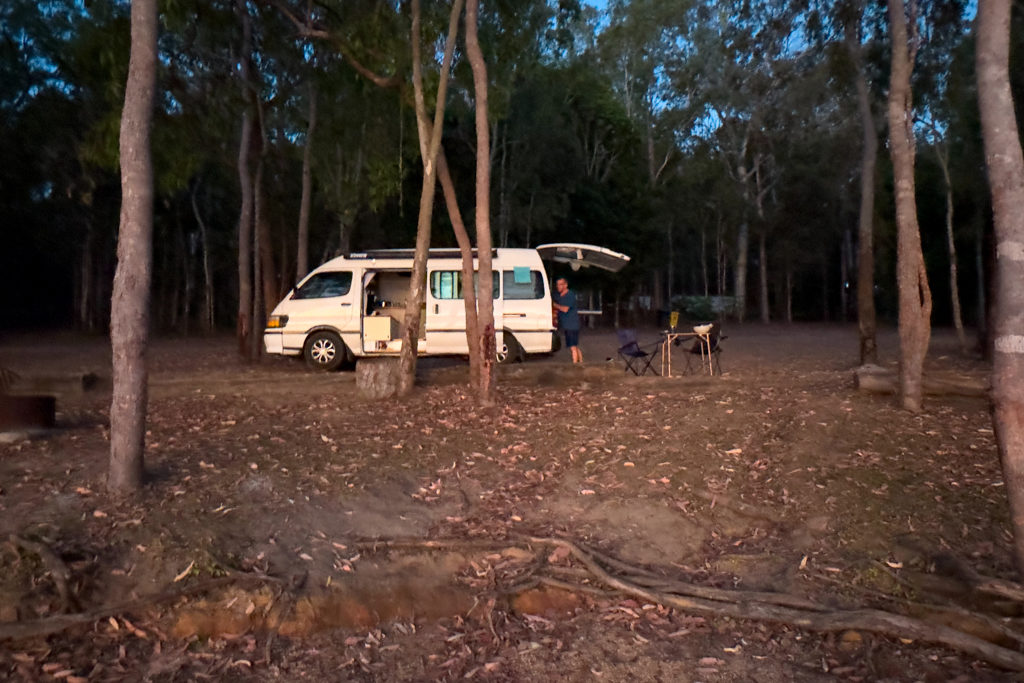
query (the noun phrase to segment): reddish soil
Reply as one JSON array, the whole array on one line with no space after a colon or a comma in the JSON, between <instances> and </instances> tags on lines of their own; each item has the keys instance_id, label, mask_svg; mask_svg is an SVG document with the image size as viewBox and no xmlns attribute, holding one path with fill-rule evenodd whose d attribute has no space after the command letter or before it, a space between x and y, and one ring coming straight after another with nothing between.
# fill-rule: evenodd
<instances>
[{"instance_id":1,"label":"reddish soil","mask_svg":"<svg viewBox=\"0 0 1024 683\"><path fill-rule=\"evenodd\" d=\"M0 629L18 623L224 580L207 591L146 603L48 636L0 641L0 677L15 680L521 680L562 681L1015 680L1012 676L950 649L865 633L814 634L779 624L691 614L608 591L565 553L527 541L530 536L558 536L663 577L706 586L787 593L841 608L872 606L900 613L921 613L920 602L979 608L956 593L958 562L988 576L1013 578L1007 508L986 398L929 397L922 415L897 410L892 398L858 393L852 385L858 339L852 326L746 326L726 328L721 376L631 377L614 359L614 334L584 333L585 367L570 367L564 354L501 368L498 407L479 410L465 387L466 366L457 360L423 361L416 395L404 400L370 402L357 395L353 373L317 374L286 358L242 366L229 338L156 341L153 346L146 464L149 482L139 498L118 501L103 491L108 444L109 350L104 340L66 336L9 337L0 341L0 364L58 398L58 430L0 442ZM934 337L928 369L982 375L986 366L956 353L953 337L940 331ZM71 574L64 599L52 563L17 540L48 547ZM534 574L585 586L580 592L533 586ZM889 330L880 338L883 361L895 365L895 334ZM88 392L68 379L88 371L100 379ZM452 541L441 548L424 547L429 539Z\"/></svg>"}]
</instances>

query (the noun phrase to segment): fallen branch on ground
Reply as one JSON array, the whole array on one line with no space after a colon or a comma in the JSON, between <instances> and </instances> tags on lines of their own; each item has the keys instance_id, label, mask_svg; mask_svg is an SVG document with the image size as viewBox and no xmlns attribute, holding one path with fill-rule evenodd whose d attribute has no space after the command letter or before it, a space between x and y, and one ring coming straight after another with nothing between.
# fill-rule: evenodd
<instances>
[{"instance_id":1,"label":"fallen branch on ground","mask_svg":"<svg viewBox=\"0 0 1024 683\"><path fill-rule=\"evenodd\" d=\"M67 612L78 607L77 599L70 588L71 573L67 566L54 551L45 544L27 539L11 533L9 537L10 542L19 547L38 556L48 571L55 584L61 603L61 612Z\"/></svg>"},{"instance_id":2,"label":"fallen branch on ground","mask_svg":"<svg viewBox=\"0 0 1024 683\"><path fill-rule=\"evenodd\" d=\"M174 588L156 594L117 604L102 606L81 613L56 615L27 621L0 624L0 642L52 635L78 625L87 624L116 615L133 612L146 607L175 600L184 597L235 583L280 583L280 579L271 576L250 574L232 574L234 575L205 580L192 585Z\"/></svg>"},{"instance_id":3,"label":"fallen branch on ground","mask_svg":"<svg viewBox=\"0 0 1024 683\"><path fill-rule=\"evenodd\" d=\"M735 499L725 494L704 490L696 490L693 494L708 501L714 506L719 505L744 516L755 519L772 522L780 522L779 515L770 510L746 503Z\"/></svg>"},{"instance_id":4,"label":"fallen branch on ground","mask_svg":"<svg viewBox=\"0 0 1024 683\"><path fill-rule=\"evenodd\" d=\"M922 377L922 387L925 394L936 395L986 396L991 388L987 377L978 377L948 373L935 373ZM863 365L854 372L854 384L857 389L871 393L892 394L897 393L899 380L896 371L874 365Z\"/></svg>"}]
</instances>

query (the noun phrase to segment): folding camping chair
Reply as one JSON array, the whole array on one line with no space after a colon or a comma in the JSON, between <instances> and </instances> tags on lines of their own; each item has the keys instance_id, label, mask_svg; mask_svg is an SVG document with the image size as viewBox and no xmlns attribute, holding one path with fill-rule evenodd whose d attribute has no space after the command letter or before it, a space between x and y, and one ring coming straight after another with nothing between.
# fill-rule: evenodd
<instances>
[{"instance_id":1,"label":"folding camping chair","mask_svg":"<svg viewBox=\"0 0 1024 683\"><path fill-rule=\"evenodd\" d=\"M698 336L686 355L687 365L685 373L689 374L712 369L712 362L717 370L717 374L721 375L720 355L722 351L720 342L728 337L721 334L721 325L716 322L712 326L705 338Z\"/></svg>"},{"instance_id":2,"label":"folding camping chair","mask_svg":"<svg viewBox=\"0 0 1024 683\"><path fill-rule=\"evenodd\" d=\"M625 372L632 372L638 376L646 374L649 370L657 374L657 370L651 367L661 345L661 340L642 346L637 341L635 330L631 329L618 329L617 333L619 345L618 356L624 360L626 367Z\"/></svg>"}]
</instances>

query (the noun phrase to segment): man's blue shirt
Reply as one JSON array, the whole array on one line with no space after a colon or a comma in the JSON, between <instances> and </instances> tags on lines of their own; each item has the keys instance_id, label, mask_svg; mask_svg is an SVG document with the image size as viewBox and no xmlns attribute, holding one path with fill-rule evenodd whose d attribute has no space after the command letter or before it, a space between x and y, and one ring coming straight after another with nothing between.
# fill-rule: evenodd
<instances>
[{"instance_id":1,"label":"man's blue shirt","mask_svg":"<svg viewBox=\"0 0 1024 683\"><path fill-rule=\"evenodd\" d=\"M579 330L581 326L580 321L575 294L571 290L562 295L555 293L553 297L554 302L562 306L568 307L568 311L564 312L559 310L557 313L558 327L562 330Z\"/></svg>"}]
</instances>

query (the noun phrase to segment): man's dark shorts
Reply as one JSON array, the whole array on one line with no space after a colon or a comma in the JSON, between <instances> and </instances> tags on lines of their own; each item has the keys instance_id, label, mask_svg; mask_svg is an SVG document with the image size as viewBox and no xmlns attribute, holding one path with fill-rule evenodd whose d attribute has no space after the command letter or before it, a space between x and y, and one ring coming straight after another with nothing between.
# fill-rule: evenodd
<instances>
[{"instance_id":1,"label":"man's dark shorts","mask_svg":"<svg viewBox=\"0 0 1024 683\"><path fill-rule=\"evenodd\" d=\"M578 346L579 336L579 330L564 330L564 334L567 347L574 347Z\"/></svg>"}]
</instances>

